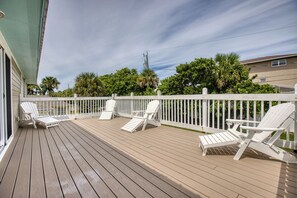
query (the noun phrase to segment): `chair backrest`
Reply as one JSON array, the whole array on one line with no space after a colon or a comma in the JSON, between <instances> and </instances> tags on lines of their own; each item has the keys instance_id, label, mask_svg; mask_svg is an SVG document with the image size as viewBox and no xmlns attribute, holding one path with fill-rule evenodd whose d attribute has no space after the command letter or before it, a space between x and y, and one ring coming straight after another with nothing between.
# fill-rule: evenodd
<instances>
[{"instance_id":1,"label":"chair backrest","mask_svg":"<svg viewBox=\"0 0 297 198\"><path fill-rule=\"evenodd\" d=\"M21 105L20 105L24 113L31 113L32 118L34 118L39 117L39 113L37 107L37 105L31 102L22 102Z\"/></svg>"},{"instance_id":2,"label":"chair backrest","mask_svg":"<svg viewBox=\"0 0 297 198\"><path fill-rule=\"evenodd\" d=\"M112 100L108 100L107 99L106 104L105 110L108 111L112 111L113 112L115 108L116 102L115 100L111 99Z\"/></svg>"},{"instance_id":3,"label":"chair backrest","mask_svg":"<svg viewBox=\"0 0 297 198\"><path fill-rule=\"evenodd\" d=\"M146 113L153 113L148 115L148 119L154 119L154 118L158 112L159 108L160 105L159 100L154 100L148 103L146 111L144 116L147 116Z\"/></svg>"},{"instance_id":4,"label":"chair backrest","mask_svg":"<svg viewBox=\"0 0 297 198\"><path fill-rule=\"evenodd\" d=\"M291 103L284 103L272 107L270 108L262 119L258 126L260 128L277 128L281 127L284 122L292 115L295 110L295 105ZM271 135L273 131L263 131L263 132L255 134L255 135L253 138L253 140L260 142L264 141L265 139Z\"/></svg>"}]
</instances>

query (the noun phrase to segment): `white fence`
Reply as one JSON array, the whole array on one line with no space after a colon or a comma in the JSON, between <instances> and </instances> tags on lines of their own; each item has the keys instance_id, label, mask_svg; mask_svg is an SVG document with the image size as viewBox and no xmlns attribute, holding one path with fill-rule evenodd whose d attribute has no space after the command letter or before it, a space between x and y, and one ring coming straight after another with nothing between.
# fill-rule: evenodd
<instances>
[{"instance_id":1,"label":"white fence","mask_svg":"<svg viewBox=\"0 0 297 198\"><path fill-rule=\"evenodd\" d=\"M40 114L46 114L63 119L75 119L91 117L98 116L100 115L100 109L105 106L105 102L112 97L28 97L26 98L21 98L21 102L32 102L36 103Z\"/></svg>"},{"instance_id":2,"label":"white fence","mask_svg":"<svg viewBox=\"0 0 297 198\"><path fill-rule=\"evenodd\" d=\"M131 112L135 110L145 110L149 101L157 99L161 101L161 107L158 116L158 118L162 124L213 133L225 130L227 130L226 119L256 120L260 120L271 106L285 102L290 102L297 104L297 94L212 94L208 94L205 88L204 93L199 95L178 95L164 96L159 93L157 96L132 96L112 96L117 102L117 112L119 116L127 117L131 117ZM55 116L66 117L72 119L99 116L99 108L105 106L105 101L112 97L92 97L84 98L73 98L23 98L22 101L31 101L36 103L41 111L46 111ZM295 113L295 122L287 130L285 139L277 141L280 146L297 149L297 126L296 121L297 113ZM295 133L294 141L289 140L290 134ZM295 106L297 111L297 105Z\"/></svg>"}]
</instances>

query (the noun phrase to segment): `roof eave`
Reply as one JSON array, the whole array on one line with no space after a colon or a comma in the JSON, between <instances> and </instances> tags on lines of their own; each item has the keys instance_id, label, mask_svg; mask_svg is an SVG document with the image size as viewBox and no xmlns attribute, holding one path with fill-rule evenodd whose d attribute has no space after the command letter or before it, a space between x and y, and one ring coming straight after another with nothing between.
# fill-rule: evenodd
<instances>
[{"instance_id":1,"label":"roof eave","mask_svg":"<svg viewBox=\"0 0 297 198\"><path fill-rule=\"evenodd\" d=\"M259 63L269 61L280 59L293 57L296 56L297 58L297 54L290 54L292 55L282 56L276 57L264 59L262 60L246 62L244 61L240 61L241 63L245 65L248 64Z\"/></svg>"},{"instance_id":2,"label":"roof eave","mask_svg":"<svg viewBox=\"0 0 297 198\"><path fill-rule=\"evenodd\" d=\"M37 79L39 71L39 67L41 56L43 43L44 37L45 29L47 14L48 10L49 0L44 0L44 4L43 7L45 8L41 10L43 10L42 17L40 32L39 47L40 47L39 52L39 56L37 62L37 66L36 75L35 84L37 83Z\"/></svg>"}]
</instances>

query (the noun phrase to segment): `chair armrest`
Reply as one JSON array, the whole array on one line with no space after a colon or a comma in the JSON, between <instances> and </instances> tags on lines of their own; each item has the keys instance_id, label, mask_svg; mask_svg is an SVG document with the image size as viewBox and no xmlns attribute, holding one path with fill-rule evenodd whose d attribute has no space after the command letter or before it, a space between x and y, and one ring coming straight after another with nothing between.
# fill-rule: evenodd
<instances>
[{"instance_id":1,"label":"chair armrest","mask_svg":"<svg viewBox=\"0 0 297 198\"><path fill-rule=\"evenodd\" d=\"M137 113L141 112L145 112L145 110L136 110L131 112L134 113L134 112Z\"/></svg>"},{"instance_id":2,"label":"chair armrest","mask_svg":"<svg viewBox=\"0 0 297 198\"><path fill-rule=\"evenodd\" d=\"M133 118L136 118L145 120L146 118L145 117L137 116L133 116Z\"/></svg>"},{"instance_id":3,"label":"chair armrest","mask_svg":"<svg viewBox=\"0 0 297 198\"><path fill-rule=\"evenodd\" d=\"M226 122L237 123L259 123L261 122L257 121L243 120L231 119L226 119Z\"/></svg>"},{"instance_id":4,"label":"chair armrest","mask_svg":"<svg viewBox=\"0 0 297 198\"><path fill-rule=\"evenodd\" d=\"M282 128L264 128L256 127L244 126L240 126L241 129L250 130L257 132L268 131L282 131L286 129Z\"/></svg>"},{"instance_id":5,"label":"chair armrest","mask_svg":"<svg viewBox=\"0 0 297 198\"><path fill-rule=\"evenodd\" d=\"M132 111L131 113L133 116L137 116L139 113L144 112L146 111L144 110L134 110L136 111Z\"/></svg>"},{"instance_id":6,"label":"chair armrest","mask_svg":"<svg viewBox=\"0 0 297 198\"><path fill-rule=\"evenodd\" d=\"M152 114L156 112L154 112L144 112L147 114Z\"/></svg>"},{"instance_id":7,"label":"chair armrest","mask_svg":"<svg viewBox=\"0 0 297 198\"><path fill-rule=\"evenodd\" d=\"M29 113L23 112L24 116L25 119L29 120L30 119L34 119L32 117L32 113Z\"/></svg>"}]
</instances>

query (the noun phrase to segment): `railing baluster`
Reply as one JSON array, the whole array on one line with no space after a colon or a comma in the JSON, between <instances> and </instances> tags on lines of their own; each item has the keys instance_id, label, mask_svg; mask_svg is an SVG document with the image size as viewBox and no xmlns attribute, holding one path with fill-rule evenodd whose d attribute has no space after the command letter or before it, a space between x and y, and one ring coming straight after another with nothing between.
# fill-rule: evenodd
<instances>
[{"instance_id":1,"label":"railing baluster","mask_svg":"<svg viewBox=\"0 0 297 198\"><path fill-rule=\"evenodd\" d=\"M195 100L194 109L195 107L194 113L195 111L195 118L194 119L195 123L193 123L197 126L198 125L197 121L198 123L197 110L198 110L197 107L197 101L195 98L194 102Z\"/></svg>"},{"instance_id":2,"label":"railing baluster","mask_svg":"<svg viewBox=\"0 0 297 198\"><path fill-rule=\"evenodd\" d=\"M208 108L207 112L207 116L208 122L207 123L207 127L210 127L210 100L208 100L207 103L208 104L207 107Z\"/></svg>"},{"instance_id":3,"label":"railing baluster","mask_svg":"<svg viewBox=\"0 0 297 198\"><path fill-rule=\"evenodd\" d=\"M215 128L215 100L212 100L212 128Z\"/></svg>"},{"instance_id":4,"label":"railing baluster","mask_svg":"<svg viewBox=\"0 0 297 198\"><path fill-rule=\"evenodd\" d=\"M257 113L257 101L254 101L253 105L254 103L253 108L253 120L256 121L257 117L256 119ZM254 128L256 125L256 123L254 123Z\"/></svg>"},{"instance_id":5,"label":"railing baluster","mask_svg":"<svg viewBox=\"0 0 297 198\"><path fill-rule=\"evenodd\" d=\"M243 120L243 102L244 101L240 100L240 120ZM240 127L240 132L242 132L242 130Z\"/></svg>"},{"instance_id":6,"label":"railing baluster","mask_svg":"<svg viewBox=\"0 0 297 198\"><path fill-rule=\"evenodd\" d=\"M261 104L261 120L263 118L264 114L264 101L262 99Z\"/></svg>"},{"instance_id":7,"label":"railing baluster","mask_svg":"<svg viewBox=\"0 0 297 198\"><path fill-rule=\"evenodd\" d=\"M199 103L199 125L202 126L202 109L201 104L202 106L202 101L200 98Z\"/></svg>"},{"instance_id":8,"label":"railing baluster","mask_svg":"<svg viewBox=\"0 0 297 198\"><path fill-rule=\"evenodd\" d=\"M225 102L227 101L223 100L222 110L223 108L222 113L222 127L224 131L225 129Z\"/></svg>"},{"instance_id":9,"label":"railing baluster","mask_svg":"<svg viewBox=\"0 0 297 198\"><path fill-rule=\"evenodd\" d=\"M217 100L217 127L215 128L220 129L220 100Z\"/></svg>"},{"instance_id":10,"label":"railing baluster","mask_svg":"<svg viewBox=\"0 0 297 198\"><path fill-rule=\"evenodd\" d=\"M233 119L237 119L237 114L236 116L237 112L236 114L237 108L237 102L238 101L234 100L234 110Z\"/></svg>"}]
</instances>

